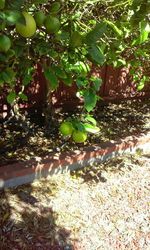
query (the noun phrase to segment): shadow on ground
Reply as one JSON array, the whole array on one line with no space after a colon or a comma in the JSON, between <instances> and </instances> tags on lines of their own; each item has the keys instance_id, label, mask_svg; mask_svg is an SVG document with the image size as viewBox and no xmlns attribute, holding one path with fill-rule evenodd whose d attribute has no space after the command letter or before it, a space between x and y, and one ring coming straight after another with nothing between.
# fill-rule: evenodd
<instances>
[{"instance_id":1,"label":"shadow on ground","mask_svg":"<svg viewBox=\"0 0 150 250\"><path fill-rule=\"evenodd\" d=\"M131 171L133 167L136 167L137 165L142 167L146 159L147 163L148 162L150 158L150 154L145 154L141 156L141 155L136 154L134 155L128 155L117 157L116 157L113 159L108 160L100 164L96 163L95 163L92 165L88 166L81 170L81 169L74 171L71 172L72 176L79 177L83 179L83 182L95 182L93 183L103 182L103 183L107 182L107 180L104 176L104 172L108 173L112 173L114 174L118 173L123 174L127 171Z\"/></svg>"},{"instance_id":2,"label":"shadow on ground","mask_svg":"<svg viewBox=\"0 0 150 250\"><path fill-rule=\"evenodd\" d=\"M26 188L16 192L16 190L8 190L0 192L0 249L16 249L14 250L26 249L30 250L31 249L54 250L72 250L76 248L70 243L69 237L71 232L64 228L57 226L57 214L49 207L43 205L31 194L32 190L32 186L26 184ZM15 203L19 203L14 206L12 205ZM12 199L14 194L14 200Z\"/></svg>"},{"instance_id":3,"label":"shadow on ground","mask_svg":"<svg viewBox=\"0 0 150 250\"><path fill-rule=\"evenodd\" d=\"M80 118L81 113L81 109L70 112L63 110L55 109L55 123L48 128L44 124L44 119L42 115L32 111L29 116L27 116L24 122L13 119L0 120L1 125L0 126L0 158L1 166L14 163L20 161L25 161L37 157L46 157L49 153L73 151L80 148L82 149L84 145L79 146L71 141L73 140L64 138L60 135L59 130L60 122L70 116L74 115ZM93 114L97 121L97 125L100 129L100 133L98 134L89 135L86 145L89 146L112 140L116 140L131 135L137 135L141 133L148 133L150 126L150 100L139 101L141 100L128 100L117 104L113 103L100 103Z\"/></svg>"}]
</instances>

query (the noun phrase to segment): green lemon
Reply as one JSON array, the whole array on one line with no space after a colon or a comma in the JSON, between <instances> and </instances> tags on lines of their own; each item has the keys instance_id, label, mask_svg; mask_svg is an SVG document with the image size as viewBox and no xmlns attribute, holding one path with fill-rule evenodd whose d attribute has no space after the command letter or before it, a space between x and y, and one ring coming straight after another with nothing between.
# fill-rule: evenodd
<instances>
[{"instance_id":1,"label":"green lemon","mask_svg":"<svg viewBox=\"0 0 150 250\"><path fill-rule=\"evenodd\" d=\"M4 9L5 7L5 0L0 0L0 10Z\"/></svg>"},{"instance_id":2,"label":"green lemon","mask_svg":"<svg viewBox=\"0 0 150 250\"><path fill-rule=\"evenodd\" d=\"M22 36L26 38L31 37L35 34L36 30L36 23L33 17L29 13L25 12L22 13L25 19L26 24L23 24L19 23L16 25L16 29L18 33Z\"/></svg>"},{"instance_id":3,"label":"green lemon","mask_svg":"<svg viewBox=\"0 0 150 250\"><path fill-rule=\"evenodd\" d=\"M35 13L34 18L36 23L39 28L42 27L46 18L45 14L41 11L39 11Z\"/></svg>"},{"instance_id":4,"label":"green lemon","mask_svg":"<svg viewBox=\"0 0 150 250\"><path fill-rule=\"evenodd\" d=\"M62 135L67 136L72 135L73 129L72 123L70 122L63 122L60 127L59 130L62 134Z\"/></svg>"},{"instance_id":5,"label":"green lemon","mask_svg":"<svg viewBox=\"0 0 150 250\"><path fill-rule=\"evenodd\" d=\"M77 143L82 143L86 141L87 139L87 133L85 132L76 130L76 131L73 132L72 137L73 141Z\"/></svg>"},{"instance_id":6,"label":"green lemon","mask_svg":"<svg viewBox=\"0 0 150 250\"><path fill-rule=\"evenodd\" d=\"M11 41L9 37L5 35L0 35L0 52L6 52L10 49L11 45Z\"/></svg>"},{"instance_id":7,"label":"green lemon","mask_svg":"<svg viewBox=\"0 0 150 250\"><path fill-rule=\"evenodd\" d=\"M58 18L56 17L54 17L50 15L48 16L47 16L44 24L45 24L46 31L48 34L55 33L59 30L60 26L60 22Z\"/></svg>"},{"instance_id":8,"label":"green lemon","mask_svg":"<svg viewBox=\"0 0 150 250\"><path fill-rule=\"evenodd\" d=\"M53 14L57 14L59 11L61 7L61 4L58 2L54 2L51 6L50 13Z\"/></svg>"}]
</instances>

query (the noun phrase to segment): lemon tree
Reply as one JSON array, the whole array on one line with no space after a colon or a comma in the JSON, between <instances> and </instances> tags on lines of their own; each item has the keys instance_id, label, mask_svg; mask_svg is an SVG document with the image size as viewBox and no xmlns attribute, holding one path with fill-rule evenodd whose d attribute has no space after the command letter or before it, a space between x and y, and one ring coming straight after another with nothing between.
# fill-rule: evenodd
<instances>
[{"instance_id":1,"label":"lemon tree","mask_svg":"<svg viewBox=\"0 0 150 250\"><path fill-rule=\"evenodd\" d=\"M101 67L107 64L116 67L128 67L135 83L137 84L137 90L140 92L149 81L149 77L147 73L150 63L150 52L149 48L150 30L150 22L149 18L150 2L147 0L121 0L101 1L95 0L78 2L74 0L60 1L36 0L27 1L25 0L0 0L0 90L7 89L7 102L11 105L12 113L19 112L18 103L28 101L28 97L25 93L27 87L32 81L36 71L36 64L40 65L44 74L47 83L45 97L41 105L43 108L43 113L51 118L54 112L50 112L52 105L52 92L58 89L60 83L71 87L74 83L77 88L76 95L83 103L83 108L85 115L91 114L100 98L98 94L103 83L100 76L93 75L92 68L96 66ZM98 133L99 129L93 124L82 121L82 117L78 117L82 124L82 129L73 126L76 132L78 131L86 133ZM75 132L65 126L64 132L67 128L70 134Z\"/></svg>"}]
</instances>

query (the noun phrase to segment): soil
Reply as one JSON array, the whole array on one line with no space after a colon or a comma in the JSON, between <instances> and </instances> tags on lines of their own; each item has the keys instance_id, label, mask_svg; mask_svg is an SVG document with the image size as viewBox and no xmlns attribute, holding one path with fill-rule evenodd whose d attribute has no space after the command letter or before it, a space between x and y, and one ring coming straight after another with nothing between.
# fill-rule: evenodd
<instances>
[{"instance_id":1,"label":"soil","mask_svg":"<svg viewBox=\"0 0 150 250\"><path fill-rule=\"evenodd\" d=\"M22 161L29 160L35 157L43 157L51 153L56 152L71 151L79 148L82 150L83 147L111 140L116 140L131 135L136 135L140 133L147 133L150 129L150 100L148 99L146 100L131 100L121 102L116 104L114 103L110 103L99 105L93 114L97 121L97 125L100 129L99 134L93 135L89 135L86 143L82 144L74 144L70 138L64 138L60 135L59 130L59 124L67 117L72 115L73 113L69 112L61 111L61 113L59 109L55 110L55 123L47 129L44 125L44 116L40 116L35 114L36 113L28 115L25 123L11 119L9 120L1 121L0 132L0 158L1 166L8 164L14 163L18 161ZM81 110L77 110L76 115L78 116Z\"/></svg>"}]
</instances>

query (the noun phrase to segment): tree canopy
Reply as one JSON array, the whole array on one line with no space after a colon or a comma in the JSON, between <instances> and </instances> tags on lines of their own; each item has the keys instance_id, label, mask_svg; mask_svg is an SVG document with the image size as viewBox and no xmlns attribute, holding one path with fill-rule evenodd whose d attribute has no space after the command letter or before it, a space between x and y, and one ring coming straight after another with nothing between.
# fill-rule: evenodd
<instances>
[{"instance_id":1,"label":"tree canopy","mask_svg":"<svg viewBox=\"0 0 150 250\"><path fill-rule=\"evenodd\" d=\"M48 91L52 92L58 88L61 81L66 85L70 86L75 82L78 88L77 96L84 98L84 107L87 112L92 111L96 104L99 97L97 94L102 83L102 79L95 77L90 70L93 64L101 66L108 64L117 67L123 66L129 67L134 80L137 84L137 89L141 90L149 79L147 72L149 70L150 54L150 41L149 37L150 29L150 0L86 0L81 1L71 0L50 1L48 0L0 0L0 89L8 88L7 102L12 105L20 100L27 101L28 97L25 95L24 90L31 82L36 68L37 63L41 64L43 71L48 83ZM19 82L19 91L16 93L16 86Z\"/></svg>"}]
</instances>

